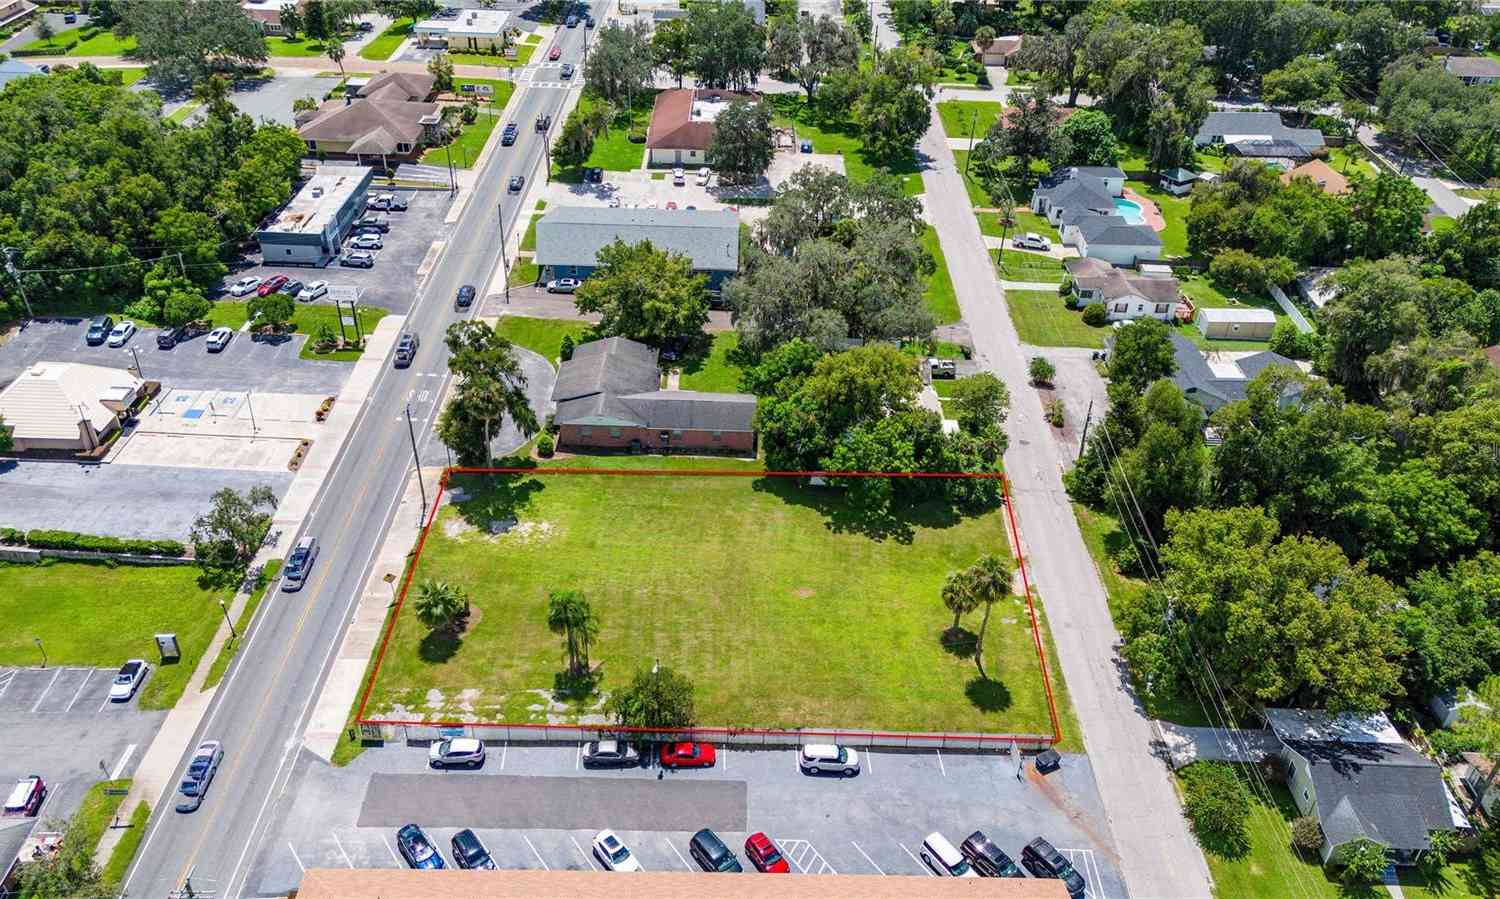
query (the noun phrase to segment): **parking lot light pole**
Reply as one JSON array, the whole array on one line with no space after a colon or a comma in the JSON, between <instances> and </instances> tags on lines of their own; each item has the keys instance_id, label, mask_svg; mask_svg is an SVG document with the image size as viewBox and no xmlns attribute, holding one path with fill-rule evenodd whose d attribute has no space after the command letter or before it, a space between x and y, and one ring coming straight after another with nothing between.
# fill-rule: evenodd
<instances>
[{"instance_id":1,"label":"parking lot light pole","mask_svg":"<svg viewBox=\"0 0 1500 899\"><path fill-rule=\"evenodd\" d=\"M137 348L131 345L130 350L134 359L137 376L143 378L145 377L142 371Z\"/></svg>"},{"instance_id":2,"label":"parking lot light pole","mask_svg":"<svg viewBox=\"0 0 1500 899\"><path fill-rule=\"evenodd\" d=\"M231 631L231 635L233 639L238 639L237 631L228 613L227 605L221 596L218 600L225 621Z\"/></svg>"},{"instance_id":3,"label":"parking lot light pole","mask_svg":"<svg viewBox=\"0 0 1500 899\"><path fill-rule=\"evenodd\" d=\"M39 637L34 637L34 643L40 651L42 655L42 668L48 667L48 659L42 641Z\"/></svg>"}]
</instances>

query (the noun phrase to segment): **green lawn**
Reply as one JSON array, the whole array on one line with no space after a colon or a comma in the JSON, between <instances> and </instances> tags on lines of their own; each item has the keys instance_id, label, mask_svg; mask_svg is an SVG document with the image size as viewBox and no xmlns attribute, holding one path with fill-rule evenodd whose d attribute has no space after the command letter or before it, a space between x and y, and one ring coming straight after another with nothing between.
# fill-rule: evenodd
<instances>
[{"instance_id":1,"label":"green lawn","mask_svg":"<svg viewBox=\"0 0 1500 899\"><path fill-rule=\"evenodd\" d=\"M430 165L445 166L450 158L455 169L470 169L476 164L485 144L501 119L501 112L514 90L514 85L507 82L489 82L496 85L496 91L494 105L480 108L478 118L472 123L462 125L459 136L446 146L431 148L424 152L420 162Z\"/></svg>"},{"instance_id":2,"label":"green lawn","mask_svg":"<svg viewBox=\"0 0 1500 899\"><path fill-rule=\"evenodd\" d=\"M106 73L119 73L121 77L121 85L128 87L140 81L147 74L147 69L143 67L120 67L102 70Z\"/></svg>"},{"instance_id":3,"label":"green lawn","mask_svg":"<svg viewBox=\"0 0 1500 899\"><path fill-rule=\"evenodd\" d=\"M1500 870L1492 870L1485 865L1481 857L1476 856L1463 859L1452 860L1432 878L1428 877L1415 868L1398 868L1398 878L1405 896L1411 899L1493 899L1500 894Z\"/></svg>"},{"instance_id":4,"label":"green lawn","mask_svg":"<svg viewBox=\"0 0 1500 899\"><path fill-rule=\"evenodd\" d=\"M379 35L358 51L358 55L365 59L381 61L387 60L407 37L414 26L414 20L409 18L396 20Z\"/></svg>"},{"instance_id":5,"label":"green lawn","mask_svg":"<svg viewBox=\"0 0 1500 899\"><path fill-rule=\"evenodd\" d=\"M837 154L843 157L846 174L855 182L867 180L879 168L884 167L901 178L905 192L913 197L924 192L923 184L914 154L904 159L892 161L874 159L865 152L858 125L848 122L835 122L820 117L816 111L808 109L804 96L796 94L774 94L765 96L776 111L775 123L779 127L795 126L798 140L806 139L812 141L814 152L822 154Z\"/></svg>"},{"instance_id":6,"label":"green lawn","mask_svg":"<svg viewBox=\"0 0 1500 899\"><path fill-rule=\"evenodd\" d=\"M523 257L517 261L510 271L508 281L511 287L533 284L540 278L540 268L531 257Z\"/></svg>"},{"instance_id":7,"label":"green lawn","mask_svg":"<svg viewBox=\"0 0 1500 899\"><path fill-rule=\"evenodd\" d=\"M1279 321L1288 318L1278 304L1267 295L1237 292L1223 289L1205 275L1194 275L1178 279L1183 294L1191 298L1198 308L1260 307L1271 310ZM1181 332L1203 348L1225 350L1263 350L1268 348L1267 341L1223 340L1205 338L1196 326L1184 325Z\"/></svg>"},{"instance_id":8,"label":"green lawn","mask_svg":"<svg viewBox=\"0 0 1500 899\"><path fill-rule=\"evenodd\" d=\"M1451 230L1457 226L1457 220L1451 217L1444 215L1432 215L1427 222L1427 227L1429 231L1434 233Z\"/></svg>"},{"instance_id":9,"label":"green lawn","mask_svg":"<svg viewBox=\"0 0 1500 899\"><path fill-rule=\"evenodd\" d=\"M552 174L553 179L571 183L582 182L584 168L596 167L611 171L631 171L641 168L645 159L646 149L644 141L637 143L628 140L632 130L644 136L654 104L655 91L634 99L628 119L623 113L617 116L609 130L595 140L591 153L579 166L564 167L554 160ZM573 115L601 101L586 93L580 100ZM555 133L561 134L560 123L554 123Z\"/></svg>"},{"instance_id":10,"label":"green lawn","mask_svg":"<svg viewBox=\"0 0 1500 899\"><path fill-rule=\"evenodd\" d=\"M497 332L513 342L537 353L555 364L559 357L563 336L571 335L575 342L580 342L590 325L585 322L572 320L535 318L518 316L501 316L496 326Z\"/></svg>"},{"instance_id":11,"label":"green lawn","mask_svg":"<svg viewBox=\"0 0 1500 899\"><path fill-rule=\"evenodd\" d=\"M982 235L995 237L1012 236L1017 234L1036 233L1056 243L1061 241L1059 233L1046 218L1023 208L1017 208L1013 214L1014 223L1007 232L1001 226L999 213L984 212L976 213Z\"/></svg>"},{"instance_id":12,"label":"green lawn","mask_svg":"<svg viewBox=\"0 0 1500 899\"><path fill-rule=\"evenodd\" d=\"M96 26L81 26L60 31L48 40L35 40L23 46L21 50L29 52L42 52L51 51L67 56L122 57L135 50L136 43L133 37L120 42L109 29L102 29ZM62 47L75 40L75 45L62 54ZM92 35L86 38L83 34L87 30Z\"/></svg>"},{"instance_id":13,"label":"green lawn","mask_svg":"<svg viewBox=\"0 0 1500 899\"><path fill-rule=\"evenodd\" d=\"M999 118L1003 109L1003 104L997 101L953 100L944 100L937 104L939 116L946 136L950 138L969 138L971 130L976 142L984 138L990 128Z\"/></svg>"},{"instance_id":14,"label":"green lawn","mask_svg":"<svg viewBox=\"0 0 1500 899\"><path fill-rule=\"evenodd\" d=\"M311 40L304 37L293 39L274 36L267 36L266 41L269 57L319 57L325 55L326 46L323 42Z\"/></svg>"},{"instance_id":15,"label":"green lawn","mask_svg":"<svg viewBox=\"0 0 1500 899\"><path fill-rule=\"evenodd\" d=\"M448 57L456 65L470 65L491 66L501 68L518 68L526 65L537 48L537 44L527 43L516 45L516 55L514 59L507 58L502 54L496 54L469 52L449 53Z\"/></svg>"},{"instance_id":16,"label":"green lawn","mask_svg":"<svg viewBox=\"0 0 1500 899\"><path fill-rule=\"evenodd\" d=\"M1382 170L1376 163L1368 158L1367 151L1357 145L1348 145L1341 147L1329 147L1327 162L1334 169L1342 173L1352 174L1359 173L1372 177L1377 176Z\"/></svg>"},{"instance_id":17,"label":"green lawn","mask_svg":"<svg viewBox=\"0 0 1500 899\"><path fill-rule=\"evenodd\" d=\"M590 646L601 692L614 689L658 660L693 679L698 718L703 724L1045 732L1052 728L1022 598L1006 598L994 609L984 646L989 681L979 678L973 661L945 650L940 637L953 621L937 597L945 576L986 553L1009 554L1003 510L962 518L927 504L907 510L900 539L874 539L834 492L762 478L625 478L523 475L501 479L459 479L471 500L442 510L416 569L416 579L444 578L470 593L476 614L460 639L429 635L408 604L397 619L367 713L431 718L462 714L516 721L568 720L593 712L598 697L570 700L552 695L562 646L544 623L548 590L578 588L601 614L601 628ZM584 457L584 465L758 470L755 465L720 459ZM509 535L490 536L488 523L511 515L521 522ZM977 630L978 613L963 622Z\"/></svg>"},{"instance_id":18,"label":"green lawn","mask_svg":"<svg viewBox=\"0 0 1500 899\"><path fill-rule=\"evenodd\" d=\"M1162 253L1165 258L1188 256L1187 239L1187 218L1190 207L1190 199L1186 197L1175 197L1141 180L1128 180L1127 187L1154 202L1159 208L1165 221L1165 229L1157 233L1162 242Z\"/></svg>"},{"instance_id":19,"label":"green lawn","mask_svg":"<svg viewBox=\"0 0 1500 899\"><path fill-rule=\"evenodd\" d=\"M520 247L520 251L525 252L534 252L536 248L536 236L537 224L542 215L536 214L531 217L526 230L523 235L522 241Z\"/></svg>"},{"instance_id":20,"label":"green lawn","mask_svg":"<svg viewBox=\"0 0 1500 899\"><path fill-rule=\"evenodd\" d=\"M935 259L936 269L929 279L924 295L925 304L932 313L935 321L939 325L961 321L961 315L950 273L935 230L929 226L924 230L921 240L922 245Z\"/></svg>"},{"instance_id":21,"label":"green lawn","mask_svg":"<svg viewBox=\"0 0 1500 899\"><path fill-rule=\"evenodd\" d=\"M1037 346L1067 346L1101 348L1110 330L1109 326L1093 327L1082 322L1081 310L1066 309L1063 297L1052 291L1005 290L1005 301L1021 342Z\"/></svg>"},{"instance_id":22,"label":"green lawn","mask_svg":"<svg viewBox=\"0 0 1500 899\"><path fill-rule=\"evenodd\" d=\"M256 586L235 622L235 631L238 636L226 639L207 674L203 686L205 690L213 687L220 681L247 634L256 610L263 599L269 585L281 568L282 560L276 559L266 563L258 579Z\"/></svg>"},{"instance_id":23,"label":"green lawn","mask_svg":"<svg viewBox=\"0 0 1500 899\"><path fill-rule=\"evenodd\" d=\"M990 253L1003 280L1030 282L1045 282L1061 284L1065 280L1066 273L1060 260L1049 257L1011 249L997 250L991 249Z\"/></svg>"},{"instance_id":24,"label":"green lawn","mask_svg":"<svg viewBox=\"0 0 1500 899\"><path fill-rule=\"evenodd\" d=\"M1492 200L1500 200L1500 188L1462 188L1455 191L1460 196L1481 201Z\"/></svg>"},{"instance_id":25,"label":"green lawn","mask_svg":"<svg viewBox=\"0 0 1500 899\"><path fill-rule=\"evenodd\" d=\"M738 334L732 331L714 333L708 355L685 360L681 367L682 373L679 386L682 390L735 393L740 392L742 369L733 359L738 348Z\"/></svg>"},{"instance_id":26,"label":"green lawn","mask_svg":"<svg viewBox=\"0 0 1500 899\"><path fill-rule=\"evenodd\" d=\"M974 207L989 207L993 205L988 193L978 179L965 172L965 165L969 154L968 150L953 150L957 170L965 185L970 205Z\"/></svg>"},{"instance_id":27,"label":"green lawn","mask_svg":"<svg viewBox=\"0 0 1500 899\"><path fill-rule=\"evenodd\" d=\"M1204 851L1215 885L1215 894L1222 899L1292 897L1342 897L1384 894L1384 890L1356 891L1348 894L1341 885L1329 879L1322 867L1316 853L1307 853L1304 861L1289 844L1289 828L1298 811L1287 788L1280 784L1268 784L1270 800L1262 798L1258 789L1251 789L1252 802L1248 828L1250 847L1242 857L1232 859Z\"/></svg>"},{"instance_id":28,"label":"green lawn","mask_svg":"<svg viewBox=\"0 0 1500 899\"><path fill-rule=\"evenodd\" d=\"M128 829L122 836L112 852L108 861L101 871L102 880L108 885L117 885L122 882L144 838L151 811L149 803L142 801L137 806L131 816Z\"/></svg>"},{"instance_id":29,"label":"green lawn","mask_svg":"<svg viewBox=\"0 0 1500 899\"><path fill-rule=\"evenodd\" d=\"M87 846L96 846L111 823L131 784L131 778L101 781L90 786L77 810L73 814L68 824L68 832ZM114 791L118 795L110 795L108 791Z\"/></svg>"},{"instance_id":30,"label":"green lawn","mask_svg":"<svg viewBox=\"0 0 1500 899\"><path fill-rule=\"evenodd\" d=\"M154 634L175 631L183 654L179 663L155 666L139 697L142 708L169 708L176 702L222 619L217 606L218 593L197 586L198 569L193 566L144 566L47 560L39 564L0 563L0 619L9 623L0 633L0 665L34 665L41 661L33 638L41 638L50 665L111 668L134 656L157 662Z\"/></svg>"},{"instance_id":31,"label":"green lawn","mask_svg":"<svg viewBox=\"0 0 1500 899\"><path fill-rule=\"evenodd\" d=\"M167 121L176 124L186 124L187 121L202 104L196 100L188 100L168 116Z\"/></svg>"},{"instance_id":32,"label":"green lawn","mask_svg":"<svg viewBox=\"0 0 1500 899\"><path fill-rule=\"evenodd\" d=\"M326 323L337 334L339 330L339 317L334 306L323 304L296 304L292 324L298 334L315 335L320 325ZM225 326L237 329L245 323L248 315L245 301L222 300L214 303L208 318L214 326ZM301 358L329 361L355 361L362 351L358 350L345 350L322 354L315 353L311 348L312 340L305 342L300 354ZM371 305L360 305L358 310L360 327L367 336L389 310ZM355 337L353 325L344 325L350 340ZM251 335L241 334L234 339L249 339Z\"/></svg>"}]
</instances>

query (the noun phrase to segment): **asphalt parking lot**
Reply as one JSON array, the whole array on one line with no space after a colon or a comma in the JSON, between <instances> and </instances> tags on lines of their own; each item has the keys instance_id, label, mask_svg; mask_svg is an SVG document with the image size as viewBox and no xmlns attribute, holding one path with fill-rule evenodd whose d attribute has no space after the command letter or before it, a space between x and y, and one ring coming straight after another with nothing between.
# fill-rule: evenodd
<instances>
[{"instance_id":1,"label":"asphalt parking lot","mask_svg":"<svg viewBox=\"0 0 1500 899\"><path fill-rule=\"evenodd\" d=\"M292 107L297 99L307 97L321 103L323 96L340 82L337 77L320 76L315 73L292 72L288 71L269 79L243 80L233 84L228 100L239 110L257 121L268 121L290 126L296 122Z\"/></svg>"},{"instance_id":2,"label":"asphalt parking lot","mask_svg":"<svg viewBox=\"0 0 1500 899\"><path fill-rule=\"evenodd\" d=\"M917 854L923 837L937 829L957 844L975 829L982 830L1014 858L1035 835L1049 838L1088 880L1090 897L1121 897L1125 894L1112 849L1103 835L1103 813L1087 758L1065 755L1062 769L1042 777L1027 764L1020 780L1009 755L935 752L862 752L863 770L856 778L812 777L799 772L795 749L757 750L719 748L719 764L710 770L663 772L656 768L593 772L581 768L578 746L512 744L489 747L486 765L478 772L428 770L425 745L395 745L367 750L346 768L334 768L304 752L278 817L284 824L263 843L250 882L256 895L283 894L311 867L405 867L394 846L395 822L421 824L450 863L450 837L464 826L473 827L501 868L598 869L588 849L597 830L614 828L647 870L697 870L687 853L688 839L698 827L720 825L719 834L739 856L748 832L763 831L776 840L797 872L928 875ZM660 817L639 814L646 801L667 812Z\"/></svg>"},{"instance_id":3,"label":"asphalt parking lot","mask_svg":"<svg viewBox=\"0 0 1500 899\"><path fill-rule=\"evenodd\" d=\"M50 787L39 820L64 820L76 810L90 785L101 780L131 776L166 715L166 711L143 711L134 697L129 703L111 703L107 692L116 669L53 666L46 668L0 668L0 732L5 733L5 751L0 754L0 786L6 789L22 777L38 773Z\"/></svg>"}]
</instances>

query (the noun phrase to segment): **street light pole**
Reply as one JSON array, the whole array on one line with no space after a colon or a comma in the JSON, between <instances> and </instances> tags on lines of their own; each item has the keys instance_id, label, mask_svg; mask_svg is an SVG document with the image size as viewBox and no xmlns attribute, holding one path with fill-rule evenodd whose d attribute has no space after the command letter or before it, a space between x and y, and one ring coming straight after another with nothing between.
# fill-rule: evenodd
<instances>
[{"instance_id":1,"label":"street light pole","mask_svg":"<svg viewBox=\"0 0 1500 899\"><path fill-rule=\"evenodd\" d=\"M130 349L134 359L137 376L143 378L145 377L141 368L137 347L131 346Z\"/></svg>"},{"instance_id":2,"label":"street light pole","mask_svg":"<svg viewBox=\"0 0 1500 899\"><path fill-rule=\"evenodd\" d=\"M504 279L504 285L505 301L508 306L510 302L510 290L508 270L508 254L506 236L503 214L503 200L497 204L497 213L499 220L499 230L502 249L501 262Z\"/></svg>"},{"instance_id":3,"label":"street light pole","mask_svg":"<svg viewBox=\"0 0 1500 899\"><path fill-rule=\"evenodd\" d=\"M26 309L28 319L34 318L34 314L24 290L24 286L19 273L13 263L11 255L16 249L12 247L2 247L0 251L4 256L4 263L7 270L14 280L19 294Z\"/></svg>"},{"instance_id":4,"label":"street light pole","mask_svg":"<svg viewBox=\"0 0 1500 899\"><path fill-rule=\"evenodd\" d=\"M42 655L42 668L46 668L48 661L46 652L41 639L38 637L34 637L34 643L40 651Z\"/></svg>"},{"instance_id":5,"label":"street light pole","mask_svg":"<svg viewBox=\"0 0 1500 899\"><path fill-rule=\"evenodd\" d=\"M451 158L451 142L445 146L445 153L450 181L450 195L456 193L456 179Z\"/></svg>"},{"instance_id":6,"label":"street light pole","mask_svg":"<svg viewBox=\"0 0 1500 899\"><path fill-rule=\"evenodd\" d=\"M425 521L427 505L425 490L425 485L423 481L411 413L409 402L405 407L405 413L408 425L416 470L422 501L422 505L419 517L419 525Z\"/></svg>"},{"instance_id":7,"label":"street light pole","mask_svg":"<svg viewBox=\"0 0 1500 899\"><path fill-rule=\"evenodd\" d=\"M237 640L238 636L237 631L228 614L227 606L223 599L220 597L218 601L225 621L231 631L232 638Z\"/></svg>"}]
</instances>

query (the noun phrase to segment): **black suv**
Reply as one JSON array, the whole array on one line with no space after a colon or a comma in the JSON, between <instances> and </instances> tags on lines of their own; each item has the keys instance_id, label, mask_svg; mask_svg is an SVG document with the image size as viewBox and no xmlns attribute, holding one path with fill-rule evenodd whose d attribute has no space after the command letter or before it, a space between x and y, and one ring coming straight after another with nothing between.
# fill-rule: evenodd
<instances>
[{"instance_id":1,"label":"black suv","mask_svg":"<svg viewBox=\"0 0 1500 899\"><path fill-rule=\"evenodd\" d=\"M741 873L743 869L737 857L715 833L708 829L701 829L690 839L689 852L706 872L729 873Z\"/></svg>"},{"instance_id":2,"label":"black suv","mask_svg":"<svg viewBox=\"0 0 1500 899\"><path fill-rule=\"evenodd\" d=\"M509 123L504 128L502 134L502 146L508 146L513 145L516 141L518 137L519 129L517 125L513 123Z\"/></svg>"},{"instance_id":3,"label":"black suv","mask_svg":"<svg viewBox=\"0 0 1500 899\"><path fill-rule=\"evenodd\" d=\"M552 118L550 114L541 114L536 118L535 125L536 132L544 132L550 129Z\"/></svg>"},{"instance_id":4,"label":"black suv","mask_svg":"<svg viewBox=\"0 0 1500 899\"><path fill-rule=\"evenodd\" d=\"M454 860L458 867L464 869L474 869L495 870L497 866L475 833L470 829L464 829L455 834L451 841L451 849Z\"/></svg>"},{"instance_id":5,"label":"black suv","mask_svg":"<svg viewBox=\"0 0 1500 899\"><path fill-rule=\"evenodd\" d=\"M170 349L182 342L205 333L205 329L195 323L189 323L175 328L165 329L157 334L156 343L159 349Z\"/></svg>"},{"instance_id":6,"label":"black suv","mask_svg":"<svg viewBox=\"0 0 1500 899\"><path fill-rule=\"evenodd\" d=\"M1023 847L1021 859L1022 863L1035 877L1061 880L1071 897L1081 897L1086 889L1086 881L1060 853L1046 839L1038 837Z\"/></svg>"},{"instance_id":7,"label":"black suv","mask_svg":"<svg viewBox=\"0 0 1500 899\"><path fill-rule=\"evenodd\" d=\"M406 333L401 336L395 349L394 364L395 368L404 368L409 367L413 360L420 343L419 339L416 334Z\"/></svg>"},{"instance_id":8,"label":"black suv","mask_svg":"<svg viewBox=\"0 0 1500 899\"><path fill-rule=\"evenodd\" d=\"M355 227L384 234L389 231L389 223L386 217L377 213L368 213L363 216L355 223Z\"/></svg>"},{"instance_id":9,"label":"black suv","mask_svg":"<svg viewBox=\"0 0 1500 899\"><path fill-rule=\"evenodd\" d=\"M475 299L476 293L474 286L470 285L463 285L458 290L455 300L456 309L466 309L470 307Z\"/></svg>"},{"instance_id":10,"label":"black suv","mask_svg":"<svg viewBox=\"0 0 1500 899\"><path fill-rule=\"evenodd\" d=\"M90 322L85 339L87 345L94 346L104 343L114 326L114 321L111 316L101 315L93 318Z\"/></svg>"},{"instance_id":11,"label":"black suv","mask_svg":"<svg viewBox=\"0 0 1500 899\"><path fill-rule=\"evenodd\" d=\"M986 877L1025 878L1024 874L1011 858L1002 850L987 838L983 831L975 831L960 845L960 851L978 873Z\"/></svg>"}]
</instances>

